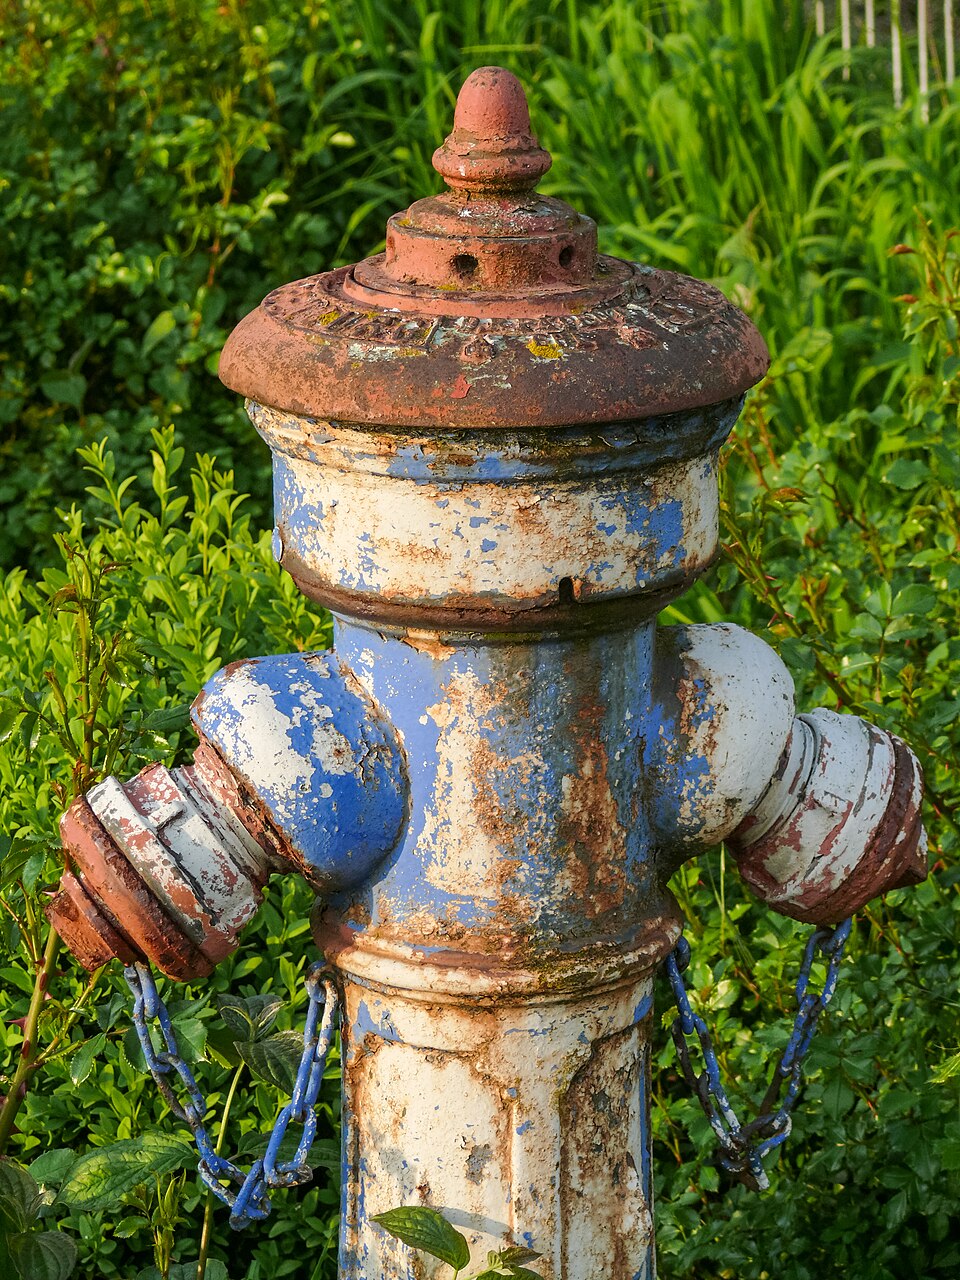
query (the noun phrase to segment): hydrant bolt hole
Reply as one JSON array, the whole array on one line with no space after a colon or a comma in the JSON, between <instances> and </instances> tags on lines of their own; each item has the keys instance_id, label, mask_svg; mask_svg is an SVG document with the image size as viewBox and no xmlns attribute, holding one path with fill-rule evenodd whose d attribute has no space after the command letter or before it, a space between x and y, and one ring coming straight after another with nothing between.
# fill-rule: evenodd
<instances>
[{"instance_id":1,"label":"hydrant bolt hole","mask_svg":"<svg viewBox=\"0 0 960 1280\"><path fill-rule=\"evenodd\" d=\"M479 264L477 258L471 254L463 253L455 255L451 264L456 274L462 279L469 279L475 274Z\"/></svg>"}]
</instances>

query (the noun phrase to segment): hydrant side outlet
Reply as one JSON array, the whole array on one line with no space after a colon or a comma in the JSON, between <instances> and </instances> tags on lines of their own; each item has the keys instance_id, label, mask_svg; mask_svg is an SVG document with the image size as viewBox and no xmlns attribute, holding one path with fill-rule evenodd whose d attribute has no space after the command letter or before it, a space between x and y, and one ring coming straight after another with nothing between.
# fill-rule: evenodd
<instances>
[{"instance_id":1,"label":"hydrant side outlet","mask_svg":"<svg viewBox=\"0 0 960 1280\"><path fill-rule=\"evenodd\" d=\"M192 713L195 727L239 781L242 796L272 834L274 861L296 868L318 892L326 895L365 878L395 845L406 815L407 785L402 750L392 728L349 670L329 653L283 655L238 662L215 674L195 701Z\"/></svg>"}]
</instances>

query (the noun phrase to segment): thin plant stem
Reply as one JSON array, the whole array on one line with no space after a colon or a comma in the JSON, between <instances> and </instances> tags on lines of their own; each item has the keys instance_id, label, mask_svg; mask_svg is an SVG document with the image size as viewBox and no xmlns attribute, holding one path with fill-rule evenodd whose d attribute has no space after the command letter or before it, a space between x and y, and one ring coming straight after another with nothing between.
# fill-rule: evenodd
<instances>
[{"instance_id":1,"label":"thin plant stem","mask_svg":"<svg viewBox=\"0 0 960 1280\"><path fill-rule=\"evenodd\" d=\"M204 1280L212 1230L214 1203L213 1193L208 1190L206 1195L197 1269L196 1280ZM220 1155L224 1141L230 1112L237 1087L245 1065L241 1063L235 1071L228 1090L219 1124L219 1130L215 1148L216 1154Z\"/></svg>"},{"instance_id":2,"label":"thin plant stem","mask_svg":"<svg viewBox=\"0 0 960 1280\"><path fill-rule=\"evenodd\" d=\"M53 1038L50 1043L37 1058L34 1064L35 1069L41 1067L55 1056L80 1016L87 1002L94 991L105 969L105 965L101 965L89 977L81 994L70 1007L70 1012L62 1028Z\"/></svg>"},{"instance_id":3,"label":"thin plant stem","mask_svg":"<svg viewBox=\"0 0 960 1280\"><path fill-rule=\"evenodd\" d=\"M36 1040L39 1017L55 962L60 942L58 933L51 927L49 931L41 963L36 975L33 991L23 1030L24 1037L16 1070L10 1083L7 1095L0 1114L0 1154L4 1153L12 1133L16 1117L26 1092L28 1082L38 1056Z\"/></svg>"}]
</instances>

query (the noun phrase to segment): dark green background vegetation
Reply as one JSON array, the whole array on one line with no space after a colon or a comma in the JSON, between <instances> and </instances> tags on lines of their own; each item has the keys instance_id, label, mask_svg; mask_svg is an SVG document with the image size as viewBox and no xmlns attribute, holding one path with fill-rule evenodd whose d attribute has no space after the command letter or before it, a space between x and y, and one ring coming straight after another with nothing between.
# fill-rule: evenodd
<instances>
[{"instance_id":1,"label":"dark green background vegetation","mask_svg":"<svg viewBox=\"0 0 960 1280\"><path fill-rule=\"evenodd\" d=\"M235 400L215 379L217 353L230 327L273 286L378 249L387 215L438 186L428 158L449 127L457 86L476 64L503 62L528 83L536 131L556 160L541 189L567 198L599 221L603 249L715 280L761 327L775 358L726 451L723 529L727 558L669 617L748 624L777 646L795 675L800 703L854 710L908 738L927 770L933 874L920 889L888 895L859 916L837 997L814 1050L794 1133L764 1197L718 1185L707 1126L680 1085L665 1034L653 1072L660 1269L667 1280L955 1277L960 1271L960 1081L957 938L960 404L960 264L950 230L960 197L960 92L935 89L927 124L915 100L893 111L883 50L855 49L848 82L834 41L814 41L801 4L788 0L590 1L322 0L7 0L0 8L0 324L0 560L6 567L0 614L0 1066L13 1079L46 935L40 907L61 869L56 823L63 804L99 777L190 754L186 707L206 677L231 658L326 643L326 624L281 577L269 554L269 460ZM128 1032L128 997L114 966L89 983L68 956L47 951L51 980L9 1151L47 1191L39 1209L12 1162L0 1163L0 1271L53 1280L66 1274L76 1242L78 1277L195 1276L205 1200L174 1136L178 1128L142 1075ZM748 900L721 852L678 875L699 1006L716 1026L734 1099L760 1096L767 1058L785 1042L804 930ZM287 1003L265 1035L300 1025L300 976L312 956L305 891L278 882L239 954L206 983L169 991L180 1036L217 1107L235 1082L225 1149L251 1149L280 1104L268 1070L257 1073L236 1010L226 1018L213 997L278 994ZM219 1210L211 1218L209 1280L334 1275L336 1082L330 1080L316 1185L279 1195L270 1221L233 1238ZM147 1181L109 1179L95 1148L138 1138Z\"/></svg>"}]
</instances>

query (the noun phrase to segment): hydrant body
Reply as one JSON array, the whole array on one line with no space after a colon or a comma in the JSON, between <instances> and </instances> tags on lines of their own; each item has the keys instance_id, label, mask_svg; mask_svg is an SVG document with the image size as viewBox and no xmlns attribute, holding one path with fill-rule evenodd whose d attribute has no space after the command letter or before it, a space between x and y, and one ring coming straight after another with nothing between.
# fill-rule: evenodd
<instances>
[{"instance_id":1,"label":"hydrant body","mask_svg":"<svg viewBox=\"0 0 960 1280\"><path fill-rule=\"evenodd\" d=\"M877 893L923 876L919 769L904 744L857 720L822 711L796 717L791 679L772 650L736 627L658 628L656 614L707 569L717 551L717 455L767 357L756 330L717 291L680 276L597 256L594 224L533 189L550 160L532 138L521 87L507 72L487 67L463 87L454 131L434 160L452 190L390 219L385 255L276 290L232 335L220 369L274 453L277 558L303 589L335 614L335 656L297 655L236 664L214 677L194 708L201 745L192 767L96 787L63 823L74 868L50 913L85 960L147 955L174 977L201 974L231 949L269 871L294 866L319 892L313 936L343 983L344 1179L340 1274L353 1280L435 1274L371 1219L403 1203L439 1208L482 1255L508 1242L536 1249L551 1280L646 1280L654 1275L648 1073L654 972L679 937L680 919L665 882L683 860L725 839L754 890L777 910L819 923L837 921Z\"/></svg>"}]
</instances>

